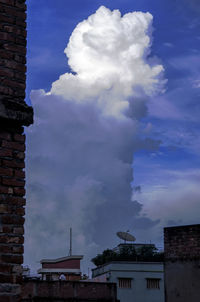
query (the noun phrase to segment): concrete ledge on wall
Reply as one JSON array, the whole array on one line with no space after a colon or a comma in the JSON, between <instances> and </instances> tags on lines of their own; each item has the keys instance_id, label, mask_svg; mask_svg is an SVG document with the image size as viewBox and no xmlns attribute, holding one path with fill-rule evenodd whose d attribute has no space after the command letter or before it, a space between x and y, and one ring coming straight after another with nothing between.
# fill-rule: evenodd
<instances>
[{"instance_id":1,"label":"concrete ledge on wall","mask_svg":"<svg viewBox=\"0 0 200 302\"><path fill-rule=\"evenodd\" d=\"M19 102L3 99L5 100L0 100L0 122L8 122L12 123L13 122L24 126L28 126L33 123L33 108L29 106L24 102Z\"/></svg>"}]
</instances>

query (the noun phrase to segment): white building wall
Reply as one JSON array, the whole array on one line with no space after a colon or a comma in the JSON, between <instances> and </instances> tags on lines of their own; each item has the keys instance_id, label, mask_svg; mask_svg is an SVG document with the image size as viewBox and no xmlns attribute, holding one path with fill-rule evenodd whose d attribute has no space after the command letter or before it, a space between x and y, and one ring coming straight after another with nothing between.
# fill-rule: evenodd
<instances>
[{"instance_id":1,"label":"white building wall","mask_svg":"<svg viewBox=\"0 0 200 302\"><path fill-rule=\"evenodd\" d=\"M96 281L99 281L106 278L108 282L113 282L117 283L117 296L120 302L164 302L164 276L163 265L162 263L142 262L113 262L98 268L93 271L93 275ZM159 284L161 289L147 289L147 283L146 278L153 278L160 279ZM119 288L119 278L131 278L131 288Z\"/></svg>"}]
</instances>

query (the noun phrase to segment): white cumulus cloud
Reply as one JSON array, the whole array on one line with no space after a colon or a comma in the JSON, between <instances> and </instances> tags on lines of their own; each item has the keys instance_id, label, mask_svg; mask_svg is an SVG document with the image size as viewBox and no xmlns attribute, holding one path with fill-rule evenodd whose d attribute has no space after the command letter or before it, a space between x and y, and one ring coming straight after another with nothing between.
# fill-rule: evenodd
<instances>
[{"instance_id":1,"label":"white cumulus cloud","mask_svg":"<svg viewBox=\"0 0 200 302\"><path fill-rule=\"evenodd\" d=\"M52 88L50 94L60 95L66 100L70 99L76 102L96 102L101 111L105 114L109 115L118 116L124 113L128 108L129 104L127 98L131 96L137 96L141 91L148 95L152 95L160 85L159 76L163 70L163 66L158 64L152 66L148 63L147 58L150 52L151 40L151 27L153 16L149 13L135 12L126 14L122 17L118 10L111 11L102 6L97 11L86 20L78 24L71 36L65 52L68 57L68 63L72 70L76 74L68 73L60 76L60 78L52 84Z\"/></svg>"}]
</instances>

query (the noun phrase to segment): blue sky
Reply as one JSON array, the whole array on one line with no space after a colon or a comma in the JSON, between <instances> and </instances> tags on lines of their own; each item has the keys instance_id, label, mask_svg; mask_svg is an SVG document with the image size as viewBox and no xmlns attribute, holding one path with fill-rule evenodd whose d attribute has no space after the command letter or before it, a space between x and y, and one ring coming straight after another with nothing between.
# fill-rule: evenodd
<instances>
[{"instance_id":1,"label":"blue sky","mask_svg":"<svg viewBox=\"0 0 200 302\"><path fill-rule=\"evenodd\" d=\"M119 227L130 228L139 241L153 240L162 246L162 227L169 225L199 223L199 196L198 183L200 176L199 135L200 125L199 121L200 73L200 23L199 19L200 5L196 0L184 0L180 1L170 0L138 0L134 1L128 0L104 1L84 0L60 0L56 1L50 0L28 0L28 25L27 81L27 103L31 104L30 95L32 90L43 89L46 93L50 90L52 85L61 75L70 71L64 50L76 25L86 19L102 5L112 10L119 9L122 15L135 11L148 12L153 15L153 27L151 53L147 59L150 65L160 64L165 68L162 77L165 81L160 90L152 96L146 96L144 108L140 107L142 114L138 126L140 130L137 135L142 139L148 139L150 143L138 143L133 153L133 187L141 186L141 190L136 190L134 196L139 204L135 205L135 212L141 217L132 222L131 218L127 218L127 225L119 221ZM104 246L117 243L110 234L106 240L104 235L99 242L95 242L95 233L87 241L93 244L92 253L99 251L98 243ZM28 190L39 190L38 185L31 177L33 161L28 162ZM28 216L27 229L27 235L32 226L34 218L43 219L35 208L35 214ZM29 145L28 157L38 158L36 147ZM30 210L34 208L34 193L29 194L30 201ZM43 110L36 107L36 116L45 116ZM117 231L118 226L109 225L110 230ZM97 205L99 212L106 217L103 209ZM41 162L41 166L48 167L48 162ZM94 231L99 232L98 226L94 223ZM116 213L120 220L120 206ZM35 242L39 243L40 238L35 235ZM31 245L30 241L27 245L27 254ZM99 219L98 223L102 223L103 218ZM48 200L45 205L48 211ZM27 256L27 262L32 258ZM37 93L32 98L37 98ZM102 233L107 231L102 228ZM76 173L80 173L77 167ZM63 251L63 245L59 248ZM143 220L143 227L140 225ZM49 160L49 165L53 164ZM48 199L48 195L43 194ZM37 229L34 234L41 229Z\"/></svg>"}]
</instances>

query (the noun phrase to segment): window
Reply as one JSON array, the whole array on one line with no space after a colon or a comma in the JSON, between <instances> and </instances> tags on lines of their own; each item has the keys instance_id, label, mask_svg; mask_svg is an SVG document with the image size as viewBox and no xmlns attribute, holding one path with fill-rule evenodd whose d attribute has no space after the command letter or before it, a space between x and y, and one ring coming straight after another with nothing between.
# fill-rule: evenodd
<instances>
[{"instance_id":1,"label":"window","mask_svg":"<svg viewBox=\"0 0 200 302\"><path fill-rule=\"evenodd\" d=\"M131 288L131 283L132 279L130 278L118 278L118 284L119 288Z\"/></svg>"},{"instance_id":2,"label":"window","mask_svg":"<svg viewBox=\"0 0 200 302\"><path fill-rule=\"evenodd\" d=\"M150 289L160 289L160 282L159 284L160 280L161 279L153 278L146 278L147 284L147 288Z\"/></svg>"}]
</instances>

